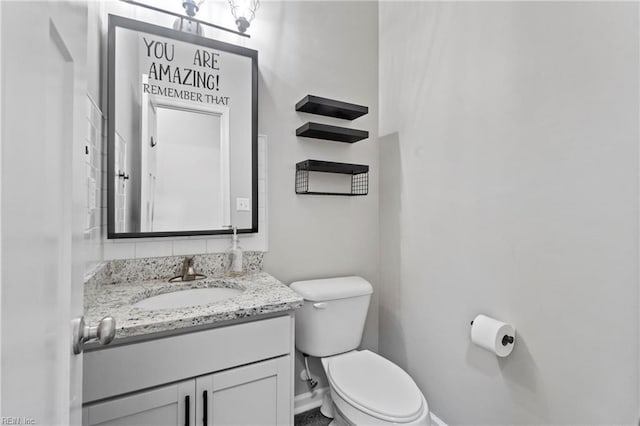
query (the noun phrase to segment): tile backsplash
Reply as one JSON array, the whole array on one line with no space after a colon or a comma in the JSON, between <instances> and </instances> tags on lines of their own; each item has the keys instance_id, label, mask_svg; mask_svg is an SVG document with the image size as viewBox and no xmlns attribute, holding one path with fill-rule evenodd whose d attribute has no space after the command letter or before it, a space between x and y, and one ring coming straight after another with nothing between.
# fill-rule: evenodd
<instances>
[{"instance_id":1,"label":"tile backsplash","mask_svg":"<svg viewBox=\"0 0 640 426\"><path fill-rule=\"evenodd\" d=\"M106 284L147 281L171 278L180 274L184 256L167 256L133 259L112 260L105 262L101 268L97 268L93 274L87 278L87 284ZM230 261L228 253L217 253L215 254L203 254L194 256L194 266L197 272L212 277L222 277L228 269ZM257 251L246 251L243 256L243 270L248 273L261 272L263 263L263 252Z\"/></svg>"}]
</instances>

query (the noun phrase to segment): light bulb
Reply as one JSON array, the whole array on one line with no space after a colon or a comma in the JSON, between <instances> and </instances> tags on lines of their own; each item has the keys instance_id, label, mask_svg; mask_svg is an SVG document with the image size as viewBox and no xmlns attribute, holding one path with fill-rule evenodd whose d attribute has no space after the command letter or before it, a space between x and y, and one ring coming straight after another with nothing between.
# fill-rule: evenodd
<instances>
[{"instance_id":1,"label":"light bulb","mask_svg":"<svg viewBox=\"0 0 640 426\"><path fill-rule=\"evenodd\" d=\"M230 5L232 14L236 20L236 25L238 26L238 30L242 33L246 32L247 29L250 25L255 16L255 13L259 6L259 0L229 0Z\"/></svg>"}]
</instances>

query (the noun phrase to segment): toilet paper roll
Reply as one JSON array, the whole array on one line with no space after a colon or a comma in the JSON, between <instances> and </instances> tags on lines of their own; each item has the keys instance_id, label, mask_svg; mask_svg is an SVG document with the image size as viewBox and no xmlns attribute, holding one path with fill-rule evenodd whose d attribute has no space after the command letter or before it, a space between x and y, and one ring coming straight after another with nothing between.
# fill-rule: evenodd
<instances>
[{"instance_id":1,"label":"toilet paper roll","mask_svg":"<svg viewBox=\"0 0 640 426\"><path fill-rule=\"evenodd\" d=\"M473 320L471 328L471 339L473 343L495 354L500 357L505 357L509 355L513 349L515 342L515 328L511 325L481 314Z\"/></svg>"}]
</instances>

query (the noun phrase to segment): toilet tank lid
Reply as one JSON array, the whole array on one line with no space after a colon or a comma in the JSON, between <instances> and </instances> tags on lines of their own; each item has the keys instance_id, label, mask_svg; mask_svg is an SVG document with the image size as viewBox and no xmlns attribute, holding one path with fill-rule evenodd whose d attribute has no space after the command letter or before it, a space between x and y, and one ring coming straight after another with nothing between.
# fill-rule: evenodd
<instances>
[{"instance_id":1,"label":"toilet tank lid","mask_svg":"<svg viewBox=\"0 0 640 426\"><path fill-rule=\"evenodd\" d=\"M291 284L290 288L302 296L305 300L314 301L324 301L348 298L372 294L373 289L370 283L362 277L356 276L348 276L335 278L298 281Z\"/></svg>"}]
</instances>

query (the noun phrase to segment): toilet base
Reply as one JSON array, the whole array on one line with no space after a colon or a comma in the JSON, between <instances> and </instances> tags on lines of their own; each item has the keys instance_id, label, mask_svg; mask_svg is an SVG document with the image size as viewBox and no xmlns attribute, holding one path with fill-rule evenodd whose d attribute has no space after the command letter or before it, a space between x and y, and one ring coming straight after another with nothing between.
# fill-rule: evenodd
<instances>
[{"instance_id":1,"label":"toilet base","mask_svg":"<svg viewBox=\"0 0 640 426\"><path fill-rule=\"evenodd\" d=\"M333 418L335 417L334 406L332 400L331 400L329 392L327 392L323 397L323 401L321 406L320 409L321 414L328 418L334 419Z\"/></svg>"},{"instance_id":2,"label":"toilet base","mask_svg":"<svg viewBox=\"0 0 640 426\"><path fill-rule=\"evenodd\" d=\"M340 410L334 405L335 412L335 416L334 420L330 423L334 426L356 426L352 422L348 420Z\"/></svg>"}]
</instances>

